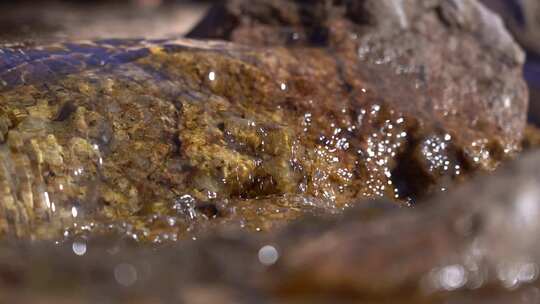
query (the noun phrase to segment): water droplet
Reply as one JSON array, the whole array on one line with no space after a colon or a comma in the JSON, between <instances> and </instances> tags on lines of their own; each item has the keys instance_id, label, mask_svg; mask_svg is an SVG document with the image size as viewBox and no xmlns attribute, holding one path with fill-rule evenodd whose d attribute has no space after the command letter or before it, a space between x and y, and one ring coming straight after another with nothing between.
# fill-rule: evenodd
<instances>
[{"instance_id":1,"label":"water droplet","mask_svg":"<svg viewBox=\"0 0 540 304\"><path fill-rule=\"evenodd\" d=\"M460 265L452 265L444 267L440 270L438 276L439 282L441 287L447 290L454 290L462 287L466 284L467 280L465 269Z\"/></svg>"},{"instance_id":2,"label":"water droplet","mask_svg":"<svg viewBox=\"0 0 540 304\"><path fill-rule=\"evenodd\" d=\"M512 99L511 100L510 96L504 96L503 99L503 104L505 108L509 108L511 107Z\"/></svg>"},{"instance_id":3,"label":"water droplet","mask_svg":"<svg viewBox=\"0 0 540 304\"><path fill-rule=\"evenodd\" d=\"M266 245L261 248L258 253L258 258L260 262L261 263L266 266L269 266L275 264L279 258L279 254L277 250L274 246L268 245Z\"/></svg>"},{"instance_id":4,"label":"water droplet","mask_svg":"<svg viewBox=\"0 0 540 304\"><path fill-rule=\"evenodd\" d=\"M138 276L136 268L133 265L129 264L120 264L115 267L114 272L114 276L116 281L121 285L128 287L134 284L137 280L137 276Z\"/></svg>"},{"instance_id":5,"label":"water droplet","mask_svg":"<svg viewBox=\"0 0 540 304\"><path fill-rule=\"evenodd\" d=\"M87 249L87 245L85 241L83 240L76 240L78 241L74 241L72 245L72 249L75 254L79 256L83 256L86 253Z\"/></svg>"},{"instance_id":6,"label":"water droplet","mask_svg":"<svg viewBox=\"0 0 540 304\"><path fill-rule=\"evenodd\" d=\"M42 194L44 194L44 199L47 206L47 208L51 208L51 204L48 192L46 191Z\"/></svg>"},{"instance_id":7,"label":"water droplet","mask_svg":"<svg viewBox=\"0 0 540 304\"><path fill-rule=\"evenodd\" d=\"M209 71L208 78L211 82L212 81L216 80L216 73L214 71L211 71L210 73Z\"/></svg>"}]
</instances>

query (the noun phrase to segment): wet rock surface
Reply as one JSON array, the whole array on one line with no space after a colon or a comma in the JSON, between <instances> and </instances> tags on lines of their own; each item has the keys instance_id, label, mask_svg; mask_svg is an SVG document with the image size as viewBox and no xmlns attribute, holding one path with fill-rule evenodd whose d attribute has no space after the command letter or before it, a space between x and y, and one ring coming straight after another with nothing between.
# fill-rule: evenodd
<instances>
[{"instance_id":1,"label":"wet rock surface","mask_svg":"<svg viewBox=\"0 0 540 304\"><path fill-rule=\"evenodd\" d=\"M231 1L218 6L189 36L196 39L219 38L230 42L182 39L117 39L47 43L38 40L3 44L0 48L0 231L4 244L0 257L0 300L9 302L128 303L319 303L441 303L529 303L538 301L537 279L540 259L534 236L538 233L538 151L486 176L524 148L533 150L540 142L539 130L525 127L528 93L520 72L525 57L496 16L475 1Z\"/></svg>"},{"instance_id":2,"label":"wet rock surface","mask_svg":"<svg viewBox=\"0 0 540 304\"><path fill-rule=\"evenodd\" d=\"M501 161L518 153L525 121L527 90L519 74L523 56L497 18L473 0L454 6L448 1L400 6L368 1L359 6L349 1L335 7L325 2L310 3L261 1L252 7L248 2L232 1L227 7L243 16L228 35L241 44L184 40L107 40L39 45L7 45L1 49L0 97L2 125L2 233L31 238L49 238L75 233L121 231L136 239L159 241L191 236L202 226L231 222L260 232L305 213L335 213L350 206L355 199L384 196L408 204L434 191L445 190L455 181L479 169L492 171ZM279 39L292 28L297 41L291 44ZM326 39L316 40L313 33L326 33Z\"/></svg>"},{"instance_id":3,"label":"wet rock surface","mask_svg":"<svg viewBox=\"0 0 540 304\"><path fill-rule=\"evenodd\" d=\"M449 134L459 133L462 139L454 140L460 154L476 166L488 168L489 164L481 161L482 155L511 151L510 146L496 144L499 149L486 142L497 142L491 140L475 142L478 129L491 134L499 132L508 138L519 138L524 126L523 114L526 110L527 89L522 80L520 67L512 73L499 74L495 70L521 66L524 60L524 54L505 29L500 19L475 1L421 1L415 4L396 1L309 1L259 1L255 2L237 0L217 7L187 36L197 38L220 38L248 45L327 48L340 63L340 74L352 94L359 93L355 86L359 80L380 99L401 111L412 111L419 129L412 136L419 146L437 146L442 140L436 133L437 127ZM402 170L409 172L422 172L425 167L437 170L434 160L421 160L412 151L412 166ZM425 186L421 184L405 186L413 193ZM492 118L476 116L487 111L494 114ZM503 123L500 118L507 115L516 118ZM408 180L421 180L426 178L421 174Z\"/></svg>"},{"instance_id":4,"label":"wet rock surface","mask_svg":"<svg viewBox=\"0 0 540 304\"><path fill-rule=\"evenodd\" d=\"M504 167L491 176L478 177L446 194L438 195L422 206L413 209L397 207L392 201L375 200L363 202L343 216L305 219L279 232L263 235L248 234L240 230L233 230L193 242L187 241L155 249L136 247L128 242L121 243L92 239L78 239L57 244L41 243L16 245L4 243L0 261L0 288L4 299L15 299L14 304L39 298L45 303L59 299L73 299L71 303L113 302L162 303L218 300L225 303L283 303L391 303L398 299L402 303L526 303L538 302L537 280L540 262L540 254L535 237L540 229L537 219L540 211L539 174L540 153L533 152Z\"/></svg>"}]
</instances>

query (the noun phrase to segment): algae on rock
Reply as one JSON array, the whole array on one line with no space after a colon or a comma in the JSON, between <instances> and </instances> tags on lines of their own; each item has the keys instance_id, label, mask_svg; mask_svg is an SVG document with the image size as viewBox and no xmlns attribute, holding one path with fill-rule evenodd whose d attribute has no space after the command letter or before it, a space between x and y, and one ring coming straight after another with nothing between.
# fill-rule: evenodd
<instances>
[{"instance_id":1,"label":"algae on rock","mask_svg":"<svg viewBox=\"0 0 540 304\"><path fill-rule=\"evenodd\" d=\"M1 47L0 61L0 173L1 229L4 234L35 238L55 238L62 234L108 231L119 231L137 239L154 240L181 238L215 224L226 223L261 230L307 213L337 212L361 198L382 196L409 203L424 195L448 187L472 171L493 169L503 160L518 153L525 121L527 90L520 74L522 53L493 16L471 0L467 11L454 11L444 0L402 6L404 24L394 24L387 18L396 8L353 5L351 1L328 7L317 1L312 3L260 1L261 10L243 10L246 24L239 23L230 34L236 42L252 42L252 46L228 43L182 39L166 41L110 40L45 45ZM274 10L288 13L276 25L263 16ZM322 13L307 14L300 24L296 17L308 7ZM277 39L292 27L294 42ZM381 23L364 23L363 12ZM249 1L233 1L231 5L248 6ZM501 42L492 48L484 48L495 40Z\"/></svg>"}]
</instances>

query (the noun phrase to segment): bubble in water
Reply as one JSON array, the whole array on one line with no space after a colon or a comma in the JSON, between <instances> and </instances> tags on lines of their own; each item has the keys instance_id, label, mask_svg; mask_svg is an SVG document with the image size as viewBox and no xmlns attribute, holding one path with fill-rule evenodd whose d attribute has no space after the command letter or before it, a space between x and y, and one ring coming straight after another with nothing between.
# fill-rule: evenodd
<instances>
[{"instance_id":1,"label":"bubble in water","mask_svg":"<svg viewBox=\"0 0 540 304\"><path fill-rule=\"evenodd\" d=\"M275 247L270 245L265 245L267 246L264 246L259 250L258 255L259 260L263 265L268 266L275 264L279 258L279 253Z\"/></svg>"},{"instance_id":2,"label":"bubble in water","mask_svg":"<svg viewBox=\"0 0 540 304\"><path fill-rule=\"evenodd\" d=\"M448 290L452 290L457 289L463 286L466 282L465 269L460 265L452 265L443 268L440 273L440 280L442 287Z\"/></svg>"},{"instance_id":3,"label":"bubble in water","mask_svg":"<svg viewBox=\"0 0 540 304\"><path fill-rule=\"evenodd\" d=\"M116 281L121 285L127 287L133 285L137 280L137 276L138 276L136 268L132 265L123 263L116 266L114 270L114 276Z\"/></svg>"},{"instance_id":4,"label":"bubble in water","mask_svg":"<svg viewBox=\"0 0 540 304\"><path fill-rule=\"evenodd\" d=\"M436 269L430 274L431 282L432 286L436 289L446 290L450 291L458 289L464 286L468 282L467 273L464 267L458 264L454 265L451 265Z\"/></svg>"},{"instance_id":5,"label":"bubble in water","mask_svg":"<svg viewBox=\"0 0 540 304\"><path fill-rule=\"evenodd\" d=\"M79 256L83 256L86 253L87 249L87 245L85 241L83 240L75 240L72 245L72 249L75 254Z\"/></svg>"},{"instance_id":6,"label":"bubble in water","mask_svg":"<svg viewBox=\"0 0 540 304\"><path fill-rule=\"evenodd\" d=\"M497 275L499 279L506 288L513 289L519 286L524 283L528 283L537 279L538 275L538 267L535 263L523 262L502 262L497 267Z\"/></svg>"}]
</instances>

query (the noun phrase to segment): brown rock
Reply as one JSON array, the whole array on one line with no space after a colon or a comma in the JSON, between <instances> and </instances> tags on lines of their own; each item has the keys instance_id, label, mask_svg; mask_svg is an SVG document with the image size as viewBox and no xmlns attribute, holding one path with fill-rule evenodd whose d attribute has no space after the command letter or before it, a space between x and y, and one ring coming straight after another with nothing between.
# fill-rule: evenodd
<instances>
[{"instance_id":1,"label":"brown rock","mask_svg":"<svg viewBox=\"0 0 540 304\"><path fill-rule=\"evenodd\" d=\"M540 130L539 128L532 125L528 125L525 130L523 141L522 145L524 149L536 149L540 147Z\"/></svg>"},{"instance_id":2,"label":"brown rock","mask_svg":"<svg viewBox=\"0 0 540 304\"><path fill-rule=\"evenodd\" d=\"M261 2L244 12L246 18L230 34L236 40L265 46L244 46L218 42L114 40L35 46L6 46L0 49L0 91L2 146L0 157L0 195L3 233L36 238L56 237L60 233L118 230L134 238L152 240L174 239L224 221L262 231L306 213L335 212L359 198L383 196L408 202L440 188L447 188L453 180L478 169L493 170L501 161L519 151L525 116L527 90L519 74L523 56L496 18L474 1L462 1L462 5L451 6L449 1L421 2L394 7L385 2L345 2L345 7L323 6L323 1L300 7L299 2ZM301 39L289 48L283 47L282 32L293 24ZM246 2L231 2L231 8L245 8Z\"/></svg>"},{"instance_id":3,"label":"brown rock","mask_svg":"<svg viewBox=\"0 0 540 304\"><path fill-rule=\"evenodd\" d=\"M534 152L502 168L491 176L481 176L414 209L402 209L390 201L377 200L363 202L340 217L304 219L280 232L263 235L256 235L237 230L219 233L215 236L159 248L95 239L73 239L57 245L47 242L3 243L0 258L0 289L2 296L16 303L63 299L72 299L70 303L90 303L103 300L126 303L167 303L197 299L218 299L225 303L520 303L535 303L538 299L540 251L536 237L540 231L540 174L540 153Z\"/></svg>"},{"instance_id":4,"label":"brown rock","mask_svg":"<svg viewBox=\"0 0 540 304\"><path fill-rule=\"evenodd\" d=\"M309 292L315 290L328 290L363 296L373 294L384 297L396 293L412 294L416 292L455 299L465 298L474 299L483 292L467 294L467 289L492 288L495 293L520 287L536 280L537 267L540 260L540 250L535 237L540 228L538 221L540 202L538 166L540 155L537 151L525 155L519 160L498 170L492 177L480 176L446 194L433 197L424 205L412 210L389 210L374 218L365 218L366 210L359 210L356 216L352 212L328 230L311 232L292 229L283 233L284 242L273 241L283 252L283 258L275 272L278 287L289 292ZM532 276L520 277L528 266ZM487 297L478 297L478 303L489 302ZM455 293L444 293L460 289L465 294ZM456 276L449 277L447 271L453 271ZM305 232L305 238L296 236L302 235L297 231Z\"/></svg>"},{"instance_id":5,"label":"brown rock","mask_svg":"<svg viewBox=\"0 0 540 304\"><path fill-rule=\"evenodd\" d=\"M527 90L520 75L524 55L504 27L500 19L476 1L420 1L416 3L388 1L342 1L337 4L330 1L253 1L233 0L222 6L218 6L189 36L200 38L220 38L251 45L317 46L329 48L340 65L340 77L351 87L349 93L354 96L361 93L354 84L362 83L361 87L375 93L377 98L391 104L390 108L413 113L419 127L413 135L418 146L440 142L440 136L430 134L437 128L459 137L453 141L465 162L487 168L494 166L482 160L483 155L510 151L524 128L524 116L527 106ZM433 162L420 153L411 157L422 172L432 171ZM491 128L503 136L499 139L479 139L479 134ZM480 113L492 113L494 117L478 117ZM504 122L502 117L514 117ZM513 72L498 73L501 69Z\"/></svg>"}]
</instances>

